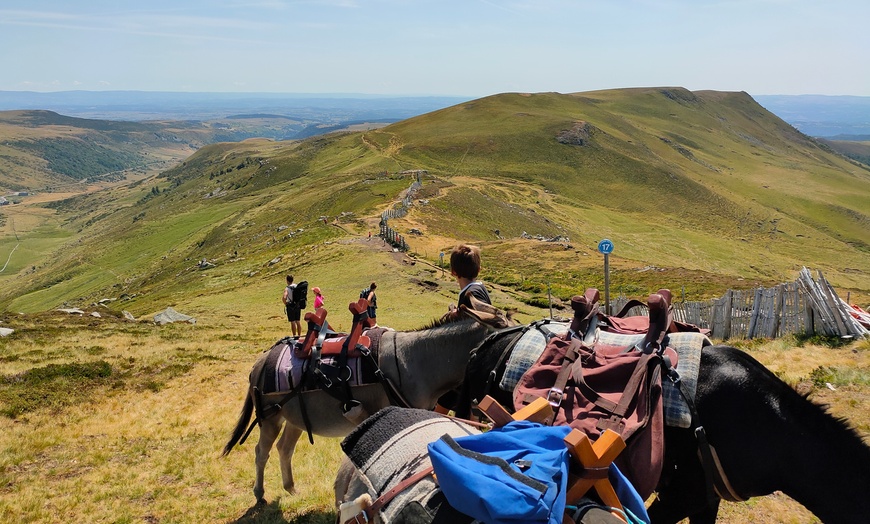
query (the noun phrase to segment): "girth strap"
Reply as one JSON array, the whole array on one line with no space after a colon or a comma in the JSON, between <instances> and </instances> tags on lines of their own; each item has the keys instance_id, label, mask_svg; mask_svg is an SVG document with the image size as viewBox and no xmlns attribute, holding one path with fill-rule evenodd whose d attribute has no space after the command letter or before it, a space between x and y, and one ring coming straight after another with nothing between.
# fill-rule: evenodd
<instances>
[{"instance_id":1,"label":"girth strap","mask_svg":"<svg viewBox=\"0 0 870 524\"><path fill-rule=\"evenodd\" d=\"M707 439L704 427L699 424L698 414L691 396L686 392L680 376L675 368L671 367L666 370L666 375L675 385L689 408L691 416L691 427L698 443L698 454L701 460L706 482L708 500L714 500L717 496L722 499L733 502L741 502L746 500L733 489L713 447Z\"/></svg>"},{"instance_id":2,"label":"girth strap","mask_svg":"<svg viewBox=\"0 0 870 524\"><path fill-rule=\"evenodd\" d=\"M409 487L430 475L434 474L434 468L430 466L411 476L401 481L388 491L384 493L374 501L372 505L363 509L361 513L346 521L345 524L362 524L372 522L377 513L396 496Z\"/></svg>"}]
</instances>

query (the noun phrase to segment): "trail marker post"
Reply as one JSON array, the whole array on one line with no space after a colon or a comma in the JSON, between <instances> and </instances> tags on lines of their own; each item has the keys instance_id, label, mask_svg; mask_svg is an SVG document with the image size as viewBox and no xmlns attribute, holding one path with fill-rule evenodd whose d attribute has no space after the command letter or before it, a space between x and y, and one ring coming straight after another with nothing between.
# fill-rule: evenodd
<instances>
[{"instance_id":1,"label":"trail marker post","mask_svg":"<svg viewBox=\"0 0 870 524\"><path fill-rule=\"evenodd\" d=\"M614 250L614 245L612 241L608 239L603 239L598 244L598 251L604 255L604 266L605 288L605 311L607 315L611 315L611 306L609 296L609 288L610 284L609 271L609 254Z\"/></svg>"},{"instance_id":2,"label":"trail marker post","mask_svg":"<svg viewBox=\"0 0 870 524\"><path fill-rule=\"evenodd\" d=\"M551 287L549 279L548 278L547 285L548 300L549 306L549 318L552 319L553 317L553 305L552 298Z\"/></svg>"}]
</instances>

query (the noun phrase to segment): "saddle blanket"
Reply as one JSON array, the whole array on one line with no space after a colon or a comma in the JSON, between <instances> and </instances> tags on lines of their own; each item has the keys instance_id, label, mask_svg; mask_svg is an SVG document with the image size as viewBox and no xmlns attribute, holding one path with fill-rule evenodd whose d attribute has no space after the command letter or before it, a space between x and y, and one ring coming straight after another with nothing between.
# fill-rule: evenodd
<instances>
[{"instance_id":1,"label":"saddle blanket","mask_svg":"<svg viewBox=\"0 0 870 524\"><path fill-rule=\"evenodd\" d=\"M561 336L567 333L570 323L556 322L547 323L535 322L529 326L530 328L522 334L508 358L505 371L499 386L504 391L512 392L522 376L540 357L550 338L557 335Z\"/></svg>"},{"instance_id":2,"label":"saddle blanket","mask_svg":"<svg viewBox=\"0 0 870 524\"><path fill-rule=\"evenodd\" d=\"M367 419L341 442L341 448L356 467L369 494L374 500L407 478L432 466L426 446L445 435L457 438L481 433L477 429L453 419L447 418L431 411L390 406L379 411ZM427 476L398 494L380 510L383 523L398 522L432 522L436 513L438 522L460 523L474 520L458 513L447 503L432 476Z\"/></svg>"},{"instance_id":3,"label":"saddle blanket","mask_svg":"<svg viewBox=\"0 0 870 524\"><path fill-rule=\"evenodd\" d=\"M564 335L569 327L569 323L550 323L525 332L515 346L507 362L503 378L499 385L502 390L512 392L522 375L536 362L543 352L550 337L540 330L545 327L550 333ZM666 344L678 353L677 369L689 397L694 401L702 348L712 344L705 334L693 332L668 333ZM663 376L663 409L666 424L673 427L688 428L691 423L691 413L677 386ZM631 347L643 342L645 334L631 335L612 333L598 330L597 341L605 345L623 347Z\"/></svg>"},{"instance_id":4,"label":"saddle blanket","mask_svg":"<svg viewBox=\"0 0 870 524\"><path fill-rule=\"evenodd\" d=\"M308 359L304 359L296 356L295 348L300 342L290 338L284 338L277 342L269 351L265 367L264 393L283 392L289 391L299 386L306 368L313 363ZM347 363L351 377L348 383L352 386L372 383L376 381L373 370L369 370L369 360L365 357L348 358ZM337 357L328 356L321 358L321 366L337 367Z\"/></svg>"}]
</instances>

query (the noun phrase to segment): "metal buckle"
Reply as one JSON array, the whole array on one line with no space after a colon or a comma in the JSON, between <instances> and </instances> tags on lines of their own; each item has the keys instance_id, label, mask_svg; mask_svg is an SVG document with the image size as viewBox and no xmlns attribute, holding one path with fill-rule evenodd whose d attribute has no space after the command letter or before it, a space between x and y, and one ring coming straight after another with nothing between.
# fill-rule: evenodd
<instances>
[{"instance_id":1,"label":"metal buckle","mask_svg":"<svg viewBox=\"0 0 870 524\"><path fill-rule=\"evenodd\" d=\"M555 387L551 387L547 395L547 400L550 405L555 408L558 408L563 398L564 394L563 390ZM558 400L553 400L555 396Z\"/></svg>"},{"instance_id":2,"label":"metal buckle","mask_svg":"<svg viewBox=\"0 0 870 524\"><path fill-rule=\"evenodd\" d=\"M529 460L522 459L518 459L514 461L514 465L522 471L524 471L532 466L532 462Z\"/></svg>"},{"instance_id":3,"label":"metal buckle","mask_svg":"<svg viewBox=\"0 0 870 524\"><path fill-rule=\"evenodd\" d=\"M314 371L315 375L318 375L327 389L331 388L333 383L319 367L317 367Z\"/></svg>"},{"instance_id":4,"label":"metal buckle","mask_svg":"<svg viewBox=\"0 0 870 524\"><path fill-rule=\"evenodd\" d=\"M349 523L358 524L368 524L369 520L367 515L365 511L361 511L361 512L349 520L344 524L351 524Z\"/></svg>"}]
</instances>

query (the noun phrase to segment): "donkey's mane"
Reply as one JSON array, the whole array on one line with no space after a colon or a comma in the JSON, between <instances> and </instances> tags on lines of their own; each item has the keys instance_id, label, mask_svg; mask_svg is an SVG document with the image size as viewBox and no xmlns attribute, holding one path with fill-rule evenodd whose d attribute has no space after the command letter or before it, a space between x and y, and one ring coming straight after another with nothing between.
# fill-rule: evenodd
<instances>
[{"instance_id":1,"label":"donkey's mane","mask_svg":"<svg viewBox=\"0 0 870 524\"><path fill-rule=\"evenodd\" d=\"M812 427L820 433L825 433L836 439L836 444L849 449L842 449L854 459L870 467L870 449L867 439L847 418L831 414L830 405L818 403L808 398L809 392L805 394L798 393L790 385L791 394L783 397L783 403L794 412L805 419L807 426Z\"/></svg>"},{"instance_id":2,"label":"donkey's mane","mask_svg":"<svg viewBox=\"0 0 870 524\"><path fill-rule=\"evenodd\" d=\"M463 321L468 321L469 319L461 317L456 317L449 315L445 315L439 318L434 318L422 327L413 331L422 331L436 328L455 323Z\"/></svg>"},{"instance_id":3,"label":"donkey's mane","mask_svg":"<svg viewBox=\"0 0 870 524\"><path fill-rule=\"evenodd\" d=\"M731 347L733 355L755 369L759 370L766 376L769 387L778 389L777 395L784 410L789 410L797 416L802 417L808 427L813 427L816 431L830 435L841 446L848 446L848 451L854 458L870 467L870 447L867 440L849 420L843 417L832 414L829 405L817 403L809 398L809 392L802 394L797 392L794 387L784 382L769 369L747 353L737 348Z\"/></svg>"}]
</instances>

